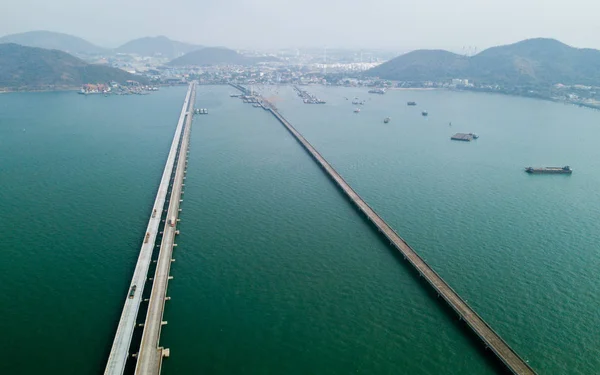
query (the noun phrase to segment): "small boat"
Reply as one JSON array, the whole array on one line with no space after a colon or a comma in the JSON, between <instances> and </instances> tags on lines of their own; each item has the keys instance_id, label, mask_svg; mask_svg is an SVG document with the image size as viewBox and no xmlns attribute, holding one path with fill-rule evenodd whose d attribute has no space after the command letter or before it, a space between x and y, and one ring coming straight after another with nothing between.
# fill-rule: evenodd
<instances>
[{"instance_id":1,"label":"small boat","mask_svg":"<svg viewBox=\"0 0 600 375\"><path fill-rule=\"evenodd\" d=\"M411 101L407 102L407 105L410 106L416 106L417 104L417 103L413 101Z\"/></svg>"},{"instance_id":2,"label":"small boat","mask_svg":"<svg viewBox=\"0 0 600 375\"><path fill-rule=\"evenodd\" d=\"M360 111L360 109L359 108L355 108L354 111L354 113L359 113Z\"/></svg>"},{"instance_id":3,"label":"small boat","mask_svg":"<svg viewBox=\"0 0 600 375\"><path fill-rule=\"evenodd\" d=\"M390 123L388 122L392 119L390 117L386 117L383 121L385 123Z\"/></svg>"},{"instance_id":4,"label":"small boat","mask_svg":"<svg viewBox=\"0 0 600 375\"><path fill-rule=\"evenodd\" d=\"M473 139L478 139L479 137L477 134L473 133L469 133L469 135L471 135Z\"/></svg>"},{"instance_id":5,"label":"small boat","mask_svg":"<svg viewBox=\"0 0 600 375\"><path fill-rule=\"evenodd\" d=\"M428 112L426 111L422 111L422 116L428 116Z\"/></svg>"}]
</instances>

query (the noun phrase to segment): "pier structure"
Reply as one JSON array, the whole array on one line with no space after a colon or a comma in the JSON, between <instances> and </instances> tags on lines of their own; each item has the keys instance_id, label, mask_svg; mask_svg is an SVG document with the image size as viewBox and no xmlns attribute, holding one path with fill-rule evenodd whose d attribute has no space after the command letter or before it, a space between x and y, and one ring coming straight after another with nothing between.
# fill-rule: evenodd
<instances>
[{"instance_id":1,"label":"pier structure","mask_svg":"<svg viewBox=\"0 0 600 375\"><path fill-rule=\"evenodd\" d=\"M170 299L166 294L169 280L173 278L170 274L170 267L173 260L173 250L176 245L175 236L180 233L177 229L178 217L180 210L181 197L187 168L188 149L190 137L192 117L192 108L195 101L195 84L192 84L190 103L184 122L183 134L175 172L173 179L171 193L155 273L153 279L152 289L148 304L148 309L145 321L139 351L137 355L137 362L135 370L135 375L160 375L163 357L168 357L171 350L161 347L159 342L162 326L168 324L163 318L165 302Z\"/></svg>"},{"instance_id":2,"label":"pier structure","mask_svg":"<svg viewBox=\"0 0 600 375\"><path fill-rule=\"evenodd\" d=\"M355 206L390 243L395 249L399 251L408 262L419 274L456 313L481 340L487 349L491 350L504 365L513 373L519 375L532 375L536 374L526 361L521 358L452 288L443 278L439 275L379 216L323 157L280 113L271 106L265 106L275 117L292 135Z\"/></svg>"},{"instance_id":3,"label":"pier structure","mask_svg":"<svg viewBox=\"0 0 600 375\"><path fill-rule=\"evenodd\" d=\"M241 85L234 83L229 83L229 85L235 88L243 93L243 95L252 95L251 90L248 89Z\"/></svg>"},{"instance_id":4,"label":"pier structure","mask_svg":"<svg viewBox=\"0 0 600 375\"><path fill-rule=\"evenodd\" d=\"M143 240L133 276L125 298L122 312L105 369L104 375L122 375L125 369L126 363L130 355L131 342L136 324L146 281L159 228L172 177L174 166L179 149L184 125L190 121L191 117L190 111L193 106L195 93L195 84L191 83L188 89L176 128L158 190Z\"/></svg>"}]
</instances>

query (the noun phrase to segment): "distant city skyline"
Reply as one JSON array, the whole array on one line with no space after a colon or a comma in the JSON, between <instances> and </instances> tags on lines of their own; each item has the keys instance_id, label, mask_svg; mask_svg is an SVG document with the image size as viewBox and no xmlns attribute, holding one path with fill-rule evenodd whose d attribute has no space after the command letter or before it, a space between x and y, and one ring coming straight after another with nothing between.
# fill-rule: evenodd
<instances>
[{"instance_id":1,"label":"distant city skyline","mask_svg":"<svg viewBox=\"0 0 600 375\"><path fill-rule=\"evenodd\" d=\"M195 44L243 49L294 48L370 48L401 52L416 49L446 49L461 53L479 51L492 46L511 43L530 38L543 37L554 38L575 47L600 49L600 23L595 21L600 5L587 0L574 0L567 2L536 0L522 1L510 0L494 3L486 3L475 0L456 0L450 3L442 0L405 1L383 0L370 1L350 0L332 0L328 1L308 0L288 4L277 0L175 0L168 3L155 0L133 0L124 3L116 0L107 0L100 3L82 2L78 0L59 0L52 2L37 0L7 0L0 15L0 35L39 30L55 31L78 36L100 46L112 48L139 37L164 35L172 39Z\"/></svg>"}]
</instances>

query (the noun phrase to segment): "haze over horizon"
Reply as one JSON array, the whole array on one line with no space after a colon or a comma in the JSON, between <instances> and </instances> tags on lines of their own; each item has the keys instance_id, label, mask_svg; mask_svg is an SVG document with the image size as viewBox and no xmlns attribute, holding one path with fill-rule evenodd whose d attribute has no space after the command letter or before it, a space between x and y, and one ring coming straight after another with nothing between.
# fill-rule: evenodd
<instances>
[{"instance_id":1,"label":"haze over horizon","mask_svg":"<svg viewBox=\"0 0 600 375\"><path fill-rule=\"evenodd\" d=\"M287 48L323 47L334 48L378 48L392 50L407 50L425 48L439 48L459 52L465 47L476 47L478 52L492 46L511 43L530 38L541 37L554 38L576 47L600 48L600 40L594 36L600 33L600 23L596 22L596 15L600 8L600 4L585 0L566 2L535 0L526 1L510 0L493 3L485 3L475 0L458 0L447 2L442 0L406 1L381 0L373 1L349 0L334 0L326 2L311 0L286 4L276 0L204 0L198 3L191 0L176 0L168 3L155 0L133 0L125 3L115 0L107 0L102 3L81 2L77 0L59 0L51 3L40 0L9 0L0 16L0 36L9 34L38 30L56 31L81 37L102 47L116 47L132 39L148 36L164 35L172 39L196 44L237 48Z\"/></svg>"}]
</instances>

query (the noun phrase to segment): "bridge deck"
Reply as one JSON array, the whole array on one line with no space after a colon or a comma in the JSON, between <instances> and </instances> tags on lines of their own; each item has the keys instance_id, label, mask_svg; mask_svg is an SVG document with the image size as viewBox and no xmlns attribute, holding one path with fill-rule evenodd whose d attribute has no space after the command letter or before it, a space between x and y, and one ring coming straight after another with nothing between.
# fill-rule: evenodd
<instances>
[{"instance_id":1,"label":"bridge deck","mask_svg":"<svg viewBox=\"0 0 600 375\"><path fill-rule=\"evenodd\" d=\"M178 218L181 195L187 161L187 151L189 142L192 117L191 110L195 101L195 84L191 84L191 92L189 113L186 117L178 160L169 203L168 211L158 258L156 270L153 281L152 290L150 298L135 371L135 375L158 375L162 364L163 348L159 346L160 335L163 322L164 307L167 289ZM173 225L168 224L170 220L174 220Z\"/></svg>"},{"instance_id":2,"label":"bridge deck","mask_svg":"<svg viewBox=\"0 0 600 375\"><path fill-rule=\"evenodd\" d=\"M144 288L159 227L177 152L186 113L188 109L191 90L191 85L187 93L167 159L146 231L148 236L144 238L130 286L125 297L124 305L104 374L109 375L121 375L124 371L138 314ZM129 298L129 292L134 284L136 288L133 298Z\"/></svg>"},{"instance_id":3,"label":"bridge deck","mask_svg":"<svg viewBox=\"0 0 600 375\"><path fill-rule=\"evenodd\" d=\"M410 246L361 198L306 139L280 114L276 110L269 108L272 113L309 153L357 207L389 240L427 281L459 316L497 356L513 374L526 375L535 374L534 370L489 326Z\"/></svg>"}]
</instances>

